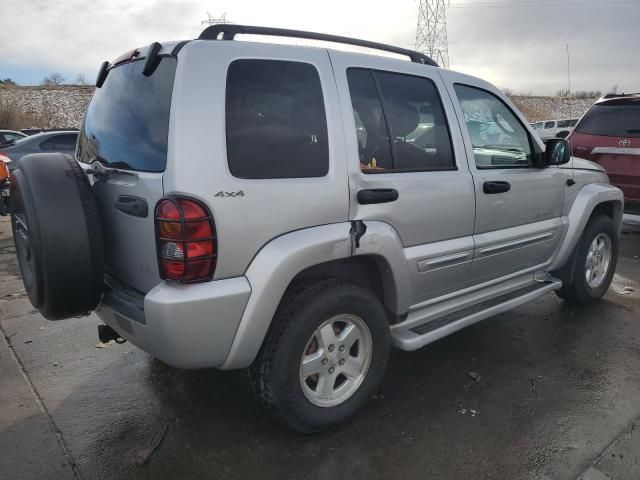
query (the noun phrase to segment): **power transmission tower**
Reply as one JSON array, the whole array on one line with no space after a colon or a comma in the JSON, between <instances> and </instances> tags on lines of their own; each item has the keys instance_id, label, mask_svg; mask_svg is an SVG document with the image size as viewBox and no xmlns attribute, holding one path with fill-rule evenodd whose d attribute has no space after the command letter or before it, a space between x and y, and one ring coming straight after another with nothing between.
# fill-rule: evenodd
<instances>
[{"instance_id":1,"label":"power transmission tower","mask_svg":"<svg viewBox=\"0 0 640 480\"><path fill-rule=\"evenodd\" d=\"M226 12L223 13L222 16L216 18L211 14L207 11L207 19L200 22L203 25L226 24L229 24L234 23L226 19Z\"/></svg>"},{"instance_id":2,"label":"power transmission tower","mask_svg":"<svg viewBox=\"0 0 640 480\"><path fill-rule=\"evenodd\" d=\"M446 18L446 8L449 4L449 0L419 0L419 9L416 33L415 49L420 52L429 56L441 66L445 68L449 66L448 41L447 39Z\"/></svg>"}]
</instances>

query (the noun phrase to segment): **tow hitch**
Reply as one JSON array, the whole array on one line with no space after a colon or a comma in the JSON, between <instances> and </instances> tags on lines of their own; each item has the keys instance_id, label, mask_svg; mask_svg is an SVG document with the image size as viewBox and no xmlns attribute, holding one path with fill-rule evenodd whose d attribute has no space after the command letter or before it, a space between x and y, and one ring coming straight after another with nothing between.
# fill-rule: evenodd
<instances>
[{"instance_id":1,"label":"tow hitch","mask_svg":"<svg viewBox=\"0 0 640 480\"><path fill-rule=\"evenodd\" d=\"M109 326L104 324L102 325L98 325L98 334L100 342L107 343L112 340L119 344L125 343L127 341L119 335L116 331Z\"/></svg>"}]
</instances>

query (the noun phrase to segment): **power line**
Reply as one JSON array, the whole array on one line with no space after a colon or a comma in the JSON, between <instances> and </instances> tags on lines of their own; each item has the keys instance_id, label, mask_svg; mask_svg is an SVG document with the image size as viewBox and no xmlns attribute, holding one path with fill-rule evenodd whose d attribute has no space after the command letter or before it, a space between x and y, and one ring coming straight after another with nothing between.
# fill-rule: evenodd
<instances>
[{"instance_id":1,"label":"power line","mask_svg":"<svg viewBox=\"0 0 640 480\"><path fill-rule=\"evenodd\" d=\"M454 8L458 9L465 8L496 8L529 7L537 7L552 6L556 7L569 6L594 5L602 6L603 2L596 0L570 0L566 1L552 0L547 1L541 0L526 0L521 2L472 2L454 2L449 4L449 8ZM640 5L640 1L636 0L608 0L606 3L607 6L614 4L621 5Z\"/></svg>"},{"instance_id":2,"label":"power line","mask_svg":"<svg viewBox=\"0 0 640 480\"><path fill-rule=\"evenodd\" d=\"M447 38L446 19L446 6L449 2L446 0L420 0L416 33L415 50L416 50L429 56L440 65L445 68L449 66L448 42Z\"/></svg>"}]
</instances>

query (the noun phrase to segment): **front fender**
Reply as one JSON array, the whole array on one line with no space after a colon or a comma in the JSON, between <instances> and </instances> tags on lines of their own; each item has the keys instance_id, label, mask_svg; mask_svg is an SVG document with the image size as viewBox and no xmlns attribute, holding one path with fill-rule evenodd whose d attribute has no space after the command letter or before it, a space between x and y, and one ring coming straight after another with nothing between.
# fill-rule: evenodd
<instances>
[{"instance_id":1,"label":"front fender","mask_svg":"<svg viewBox=\"0 0 640 480\"><path fill-rule=\"evenodd\" d=\"M273 239L260 250L249 266L245 274L251 286L251 295L245 309L228 356L221 369L247 368L256 357L283 295L295 276L307 268L326 262L347 258L353 255L374 255L379 257L388 271L383 277L386 307L399 314L408 311L410 300L410 282L406 258L402 244L395 230L384 222L365 222L366 231L359 241L359 247L355 247L349 222L325 225L295 231Z\"/></svg>"},{"instance_id":2,"label":"front fender","mask_svg":"<svg viewBox=\"0 0 640 480\"><path fill-rule=\"evenodd\" d=\"M614 202L614 221L617 231L620 232L624 199L623 193L620 189L609 184L597 183L584 185L578 193L566 218L568 226L561 245L553 261L548 270L552 271L557 270L564 266L569 259L593 212L597 205L607 202Z\"/></svg>"}]
</instances>

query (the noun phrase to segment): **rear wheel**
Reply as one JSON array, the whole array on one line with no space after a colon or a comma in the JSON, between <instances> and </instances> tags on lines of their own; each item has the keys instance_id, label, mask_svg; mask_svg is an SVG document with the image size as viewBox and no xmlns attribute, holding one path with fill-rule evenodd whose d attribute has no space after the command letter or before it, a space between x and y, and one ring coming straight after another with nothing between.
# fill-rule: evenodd
<instances>
[{"instance_id":1,"label":"rear wheel","mask_svg":"<svg viewBox=\"0 0 640 480\"><path fill-rule=\"evenodd\" d=\"M285 299L274 319L274 323L259 355L250 370L253 386L260 399L274 415L295 430L306 433L321 431L350 417L378 387L385 370L390 346L389 328L384 308L373 294L364 288L337 280L326 280L308 286L293 296Z\"/></svg>"},{"instance_id":2,"label":"rear wheel","mask_svg":"<svg viewBox=\"0 0 640 480\"><path fill-rule=\"evenodd\" d=\"M609 287L614 275L618 256L618 237L614 223L611 218L601 215L590 220L576 248L576 257L574 262L571 283L563 285L562 289L557 292L558 296L570 302L580 304L587 304L598 300L605 294Z\"/></svg>"}]
</instances>

